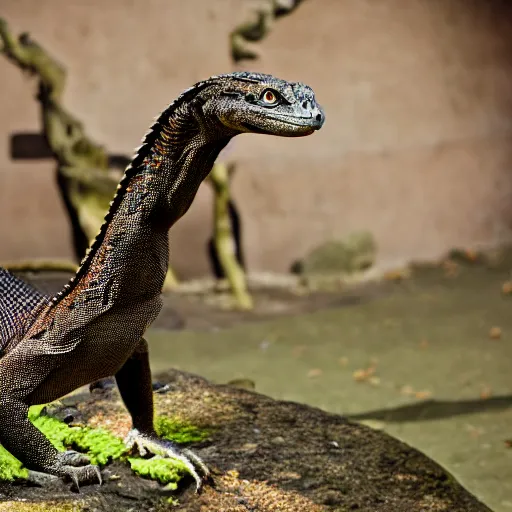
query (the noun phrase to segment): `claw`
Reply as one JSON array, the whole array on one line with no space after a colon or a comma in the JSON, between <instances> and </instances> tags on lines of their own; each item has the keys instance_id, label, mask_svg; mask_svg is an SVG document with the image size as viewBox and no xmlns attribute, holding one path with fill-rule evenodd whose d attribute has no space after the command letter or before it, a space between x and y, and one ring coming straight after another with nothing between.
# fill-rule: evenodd
<instances>
[{"instance_id":1,"label":"claw","mask_svg":"<svg viewBox=\"0 0 512 512\"><path fill-rule=\"evenodd\" d=\"M102 486L102 477L98 466L89 464L89 465L77 467L73 466L61 466L59 469L59 474L66 479L71 480L72 484L72 488L79 492L80 484L87 483L97 483Z\"/></svg>"},{"instance_id":2,"label":"claw","mask_svg":"<svg viewBox=\"0 0 512 512\"><path fill-rule=\"evenodd\" d=\"M79 483L78 479L76 475L72 473L73 474L68 475L70 479L71 479L73 484L73 488L75 488L78 493L79 491Z\"/></svg>"},{"instance_id":3,"label":"claw","mask_svg":"<svg viewBox=\"0 0 512 512\"><path fill-rule=\"evenodd\" d=\"M180 450L170 442L143 434L136 429L132 429L125 439L125 444L130 451L135 447L141 456L145 456L148 451L152 453L157 457L161 457L170 458L181 461L185 466L190 474L194 478L196 485L196 492L200 491L204 481L210 479L210 472L205 464L198 456L188 449ZM203 473L203 478L197 473L196 467Z\"/></svg>"},{"instance_id":4,"label":"claw","mask_svg":"<svg viewBox=\"0 0 512 512\"><path fill-rule=\"evenodd\" d=\"M102 479L101 472L98 466L93 466L95 470L97 481L98 479L98 484L101 486L103 483Z\"/></svg>"},{"instance_id":5,"label":"claw","mask_svg":"<svg viewBox=\"0 0 512 512\"><path fill-rule=\"evenodd\" d=\"M100 471L98 466L94 465L88 465L79 467L67 466L63 467L61 471L63 475L71 480L75 489L79 492L80 483L91 483L96 482L100 485L102 485L102 479Z\"/></svg>"},{"instance_id":6,"label":"claw","mask_svg":"<svg viewBox=\"0 0 512 512\"><path fill-rule=\"evenodd\" d=\"M29 470L28 481L40 486L46 486L60 480L59 477L72 482L72 488L79 492L80 484L97 482L102 486L102 479L100 470L98 466L90 464L89 458L80 453L71 450L64 452L59 452L56 461L50 466L46 467L44 472Z\"/></svg>"},{"instance_id":7,"label":"claw","mask_svg":"<svg viewBox=\"0 0 512 512\"><path fill-rule=\"evenodd\" d=\"M183 449L182 454L193 462L194 464L200 468L204 475L204 477L209 479L211 475L210 471L206 465L202 460L202 459L195 454L195 453L188 449Z\"/></svg>"}]
</instances>

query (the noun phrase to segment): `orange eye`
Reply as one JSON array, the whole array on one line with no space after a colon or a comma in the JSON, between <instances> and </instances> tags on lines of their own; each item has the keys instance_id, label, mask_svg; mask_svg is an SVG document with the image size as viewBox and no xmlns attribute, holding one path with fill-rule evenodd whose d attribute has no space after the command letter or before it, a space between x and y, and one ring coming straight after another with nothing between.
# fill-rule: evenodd
<instances>
[{"instance_id":1,"label":"orange eye","mask_svg":"<svg viewBox=\"0 0 512 512\"><path fill-rule=\"evenodd\" d=\"M263 101L268 104L273 104L277 102L277 97L272 91L268 90L264 93L263 97Z\"/></svg>"}]
</instances>

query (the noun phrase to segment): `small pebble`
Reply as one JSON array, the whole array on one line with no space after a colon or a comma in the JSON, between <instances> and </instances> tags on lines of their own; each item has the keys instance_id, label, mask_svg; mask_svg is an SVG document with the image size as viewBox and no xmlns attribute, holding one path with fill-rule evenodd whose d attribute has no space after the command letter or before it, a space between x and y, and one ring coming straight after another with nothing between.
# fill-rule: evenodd
<instances>
[{"instance_id":1,"label":"small pebble","mask_svg":"<svg viewBox=\"0 0 512 512\"><path fill-rule=\"evenodd\" d=\"M502 334L502 331L500 327L494 326L496 327L492 327L489 332L489 337L492 339L500 339Z\"/></svg>"},{"instance_id":2,"label":"small pebble","mask_svg":"<svg viewBox=\"0 0 512 512\"><path fill-rule=\"evenodd\" d=\"M241 448L241 450L246 452L249 453L253 453L257 450L258 446L258 444L254 443L245 443Z\"/></svg>"},{"instance_id":3,"label":"small pebble","mask_svg":"<svg viewBox=\"0 0 512 512\"><path fill-rule=\"evenodd\" d=\"M502 292L503 294L508 295L512 294L512 281L506 281L502 286Z\"/></svg>"}]
</instances>

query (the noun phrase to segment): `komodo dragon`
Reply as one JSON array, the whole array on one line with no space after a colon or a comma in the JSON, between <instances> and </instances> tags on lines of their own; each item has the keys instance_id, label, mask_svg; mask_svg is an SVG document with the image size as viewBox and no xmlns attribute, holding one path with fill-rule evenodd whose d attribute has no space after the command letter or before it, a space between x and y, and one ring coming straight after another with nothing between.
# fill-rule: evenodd
<instances>
[{"instance_id":1,"label":"komodo dragon","mask_svg":"<svg viewBox=\"0 0 512 512\"><path fill-rule=\"evenodd\" d=\"M0 276L0 443L27 467L39 482L45 483L58 477L73 481L75 486L101 480L100 468L91 464L86 456L74 451L58 452L27 417L29 406L53 401L83 385L114 375L122 398L132 418L132 428L126 440L127 446L183 460L195 479L198 490L209 475L206 465L189 450L180 450L169 442L159 439L154 431L152 386L147 344L142 335L161 310L161 291L168 266L169 244L168 230L189 208L200 184L209 173L216 158L231 138L241 133L257 133L292 137L310 135L324 124L324 114L311 89L304 84L287 82L269 75L247 72L236 72L212 77L195 85L184 92L162 112L150 129L125 172L100 231L71 281L54 297L49 299L3 269Z\"/></svg>"}]
</instances>

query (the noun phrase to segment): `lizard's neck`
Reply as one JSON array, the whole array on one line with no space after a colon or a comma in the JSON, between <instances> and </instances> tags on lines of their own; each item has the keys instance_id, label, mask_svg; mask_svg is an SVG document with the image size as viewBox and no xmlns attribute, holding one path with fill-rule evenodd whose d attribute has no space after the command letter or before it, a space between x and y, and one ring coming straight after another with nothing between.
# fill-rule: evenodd
<instances>
[{"instance_id":1,"label":"lizard's neck","mask_svg":"<svg viewBox=\"0 0 512 512\"><path fill-rule=\"evenodd\" d=\"M117 303L133 301L138 297L154 297L161 292L168 265L168 230L189 208L201 183L210 171L219 153L225 146L233 134L205 130L206 126L198 116L197 109L193 104L183 102L180 106L171 106L160 117L145 138L141 147L126 171L106 217L105 222L71 283L53 299L55 305L80 305L83 314L85 303L89 302L95 316L103 313Z\"/></svg>"}]
</instances>

